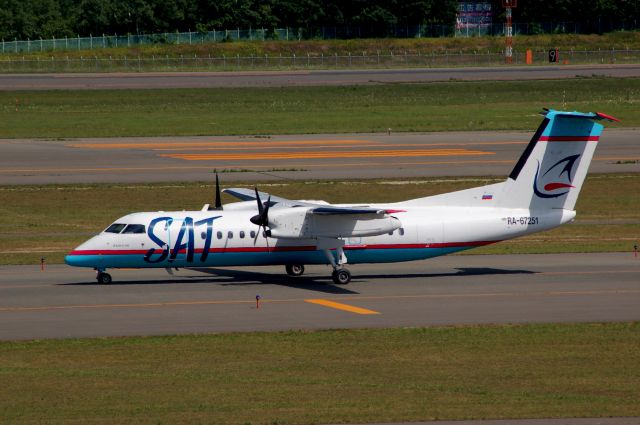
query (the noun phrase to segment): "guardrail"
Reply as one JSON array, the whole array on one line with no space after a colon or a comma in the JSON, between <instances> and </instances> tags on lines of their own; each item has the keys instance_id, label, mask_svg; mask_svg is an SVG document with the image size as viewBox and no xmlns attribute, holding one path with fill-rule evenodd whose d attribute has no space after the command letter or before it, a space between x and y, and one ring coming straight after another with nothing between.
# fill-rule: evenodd
<instances>
[{"instance_id":1,"label":"guardrail","mask_svg":"<svg viewBox=\"0 0 640 425\"><path fill-rule=\"evenodd\" d=\"M74 57L30 56L0 60L0 72L131 72L154 71L212 71L302 69L367 68L413 67L455 67L494 66L504 64L503 52L476 52L472 53L450 52L439 54L428 54L417 52L383 52L354 54L349 52L345 54L325 55L310 54L305 55L221 56L171 56ZM593 64L640 63L640 50L613 50L568 50L559 52L559 64ZM533 55L533 64L548 64L548 51L535 51ZM525 64L525 53L521 51L514 51L513 64Z\"/></svg>"}]
</instances>

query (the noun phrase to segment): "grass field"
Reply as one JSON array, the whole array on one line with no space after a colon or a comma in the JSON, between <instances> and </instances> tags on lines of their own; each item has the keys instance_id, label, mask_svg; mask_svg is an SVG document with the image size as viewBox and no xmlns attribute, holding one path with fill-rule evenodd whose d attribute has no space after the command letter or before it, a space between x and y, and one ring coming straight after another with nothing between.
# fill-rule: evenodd
<instances>
[{"instance_id":1,"label":"grass field","mask_svg":"<svg viewBox=\"0 0 640 425\"><path fill-rule=\"evenodd\" d=\"M213 190L211 183L183 183L177 184L124 185L0 186L0 264L37 264L43 255L49 263L61 263L65 253L104 228L120 216L136 211L200 209L203 204L212 202ZM640 192L640 174L627 175L594 175L587 178L577 205L578 217L575 223L550 231L470 251L470 253L528 253L630 251L634 243L640 242L640 196L628 196ZM352 181L295 182L259 185L262 190L293 199L322 199L333 203L392 202L488 184L500 180L484 178L475 179L463 178L440 179L430 178L407 184L391 184L374 180ZM248 186L240 182L224 181L223 187ZM224 202L232 202L236 200L223 195Z\"/></svg>"},{"instance_id":2,"label":"grass field","mask_svg":"<svg viewBox=\"0 0 640 425\"><path fill-rule=\"evenodd\" d=\"M449 419L640 416L640 325L636 323L604 324L496 326L231 334L223 335L11 342L0 342L0 416L4 423L30 424L117 423L299 424L388 422Z\"/></svg>"},{"instance_id":3,"label":"grass field","mask_svg":"<svg viewBox=\"0 0 640 425\"><path fill-rule=\"evenodd\" d=\"M587 111L602 111L620 118L623 126L640 126L640 115L637 111L640 100L640 79L617 79L592 77L558 81L498 82L459 82L416 84L395 84L370 86L261 88L187 89L100 91L0 91L0 138L64 138L109 136L173 136L196 135L337 133L396 131L426 131L528 129L535 128L539 121L538 111L543 107Z\"/></svg>"}]
</instances>

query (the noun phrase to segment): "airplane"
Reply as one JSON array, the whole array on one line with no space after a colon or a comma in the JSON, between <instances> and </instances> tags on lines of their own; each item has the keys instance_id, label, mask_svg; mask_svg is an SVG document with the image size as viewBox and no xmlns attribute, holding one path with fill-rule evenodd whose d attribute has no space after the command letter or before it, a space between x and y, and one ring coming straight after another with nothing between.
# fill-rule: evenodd
<instances>
[{"instance_id":1,"label":"airplane","mask_svg":"<svg viewBox=\"0 0 640 425\"><path fill-rule=\"evenodd\" d=\"M133 213L118 219L103 231L71 251L64 259L67 265L96 269L99 284L111 284L112 278L105 270L112 268L165 268L170 273L177 268L204 267L282 265L289 276L301 276L309 264L326 264L332 267L332 279L335 284L348 284L352 277L345 264L400 262L425 259L453 253L551 229L572 221L576 215L574 208L603 128L596 120L620 121L600 112L593 113L569 112L545 109L541 113L543 120L506 180L499 183L401 202L368 204L332 204L322 201L291 200L245 188L228 188L223 191L241 200L222 206L217 174L215 206L205 205L200 211L146 212Z\"/></svg>"}]
</instances>

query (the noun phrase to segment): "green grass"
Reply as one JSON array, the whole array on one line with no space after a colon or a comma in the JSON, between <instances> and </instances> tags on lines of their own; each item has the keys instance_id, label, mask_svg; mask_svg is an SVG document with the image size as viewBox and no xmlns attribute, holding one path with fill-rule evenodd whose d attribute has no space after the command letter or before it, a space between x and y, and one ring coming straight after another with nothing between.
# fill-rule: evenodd
<instances>
[{"instance_id":1,"label":"green grass","mask_svg":"<svg viewBox=\"0 0 640 425\"><path fill-rule=\"evenodd\" d=\"M623 122L612 126L640 126L640 115L637 110L640 99L640 79L577 78L573 80L512 82L458 82L419 84L394 84L374 86L198 89L75 91L0 91L0 138L63 138L86 137L219 135L242 134L276 134L382 132L390 128L394 131L427 131L532 129L539 124L538 112L542 107L587 111L602 111L620 118Z\"/></svg>"},{"instance_id":2,"label":"green grass","mask_svg":"<svg viewBox=\"0 0 640 425\"><path fill-rule=\"evenodd\" d=\"M211 183L178 183L172 184L127 185L121 184L22 186L0 186L0 264L38 264L42 255L51 263L60 263L67 252L120 217L134 211L181 210L186 209L199 210L203 204L212 202L214 190ZM468 253L533 253L630 251L634 243L640 242L640 197L628 195L640 193L640 174L625 175L595 175L588 177L576 207L578 214L577 222L554 230L474 250ZM375 180L350 181L298 182L260 184L261 189L280 196L295 199L322 199L332 203L392 202L488 184L502 179L480 178L430 178L407 184L391 185ZM223 174L223 187L247 186L247 183L226 181ZM234 202L233 198L223 195L223 202ZM612 219L620 224L609 224Z\"/></svg>"},{"instance_id":3,"label":"green grass","mask_svg":"<svg viewBox=\"0 0 640 425\"><path fill-rule=\"evenodd\" d=\"M391 422L448 419L640 416L640 323L602 324L491 326L235 334L198 336L0 342L0 416L5 423L123 423L295 424Z\"/></svg>"}]
</instances>

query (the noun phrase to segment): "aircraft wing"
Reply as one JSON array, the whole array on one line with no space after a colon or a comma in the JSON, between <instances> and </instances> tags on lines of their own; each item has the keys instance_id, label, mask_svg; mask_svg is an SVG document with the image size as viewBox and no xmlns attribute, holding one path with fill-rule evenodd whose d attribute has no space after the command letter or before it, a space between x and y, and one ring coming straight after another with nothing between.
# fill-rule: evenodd
<instances>
[{"instance_id":1,"label":"aircraft wing","mask_svg":"<svg viewBox=\"0 0 640 425\"><path fill-rule=\"evenodd\" d=\"M279 204L282 206L287 206L291 207L296 206L308 206L312 204L300 201L296 201L276 196L263 192L257 192L262 200L266 200L270 196L271 201L271 205ZM243 188L227 188L222 191L243 201L248 201L252 200L255 201L256 199L255 191L251 189Z\"/></svg>"},{"instance_id":2,"label":"aircraft wing","mask_svg":"<svg viewBox=\"0 0 640 425\"><path fill-rule=\"evenodd\" d=\"M256 201L256 194L255 190L251 189L247 189L242 187L232 187L234 188L225 189L221 190L224 192L243 201ZM258 192L258 195L260 195L260 199L264 200L271 196L271 204L283 204L287 206L304 205L309 205L305 202L292 201L292 200L273 195L263 192Z\"/></svg>"},{"instance_id":3,"label":"aircraft wing","mask_svg":"<svg viewBox=\"0 0 640 425\"><path fill-rule=\"evenodd\" d=\"M353 206L345 207L321 204L307 201L293 200L276 196L263 192L257 192L262 200L271 198L271 206L286 207L307 207L307 212L317 215L379 215L390 214L403 211L400 210L389 210L367 207L369 206ZM243 188L229 188L222 191L244 201L256 200L255 190Z\"/></svg>"}]
</instances>

